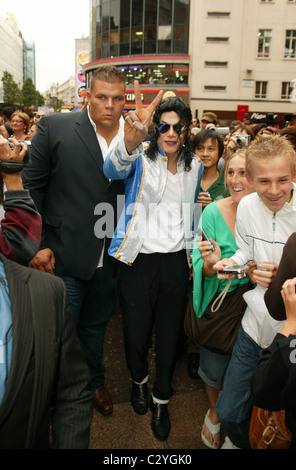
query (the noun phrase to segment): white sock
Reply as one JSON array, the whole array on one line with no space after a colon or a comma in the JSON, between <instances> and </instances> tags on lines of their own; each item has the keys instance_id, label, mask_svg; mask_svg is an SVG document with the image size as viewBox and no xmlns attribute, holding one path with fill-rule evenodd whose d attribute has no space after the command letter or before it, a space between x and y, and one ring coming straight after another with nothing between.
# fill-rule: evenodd
<instances>
[{"instance_id":1,"label":"white sock","mask_svg":"<svg viewBox=\"0 0 296 470\"><path fill-rule=\"evenodd\" d=\"M154 397L153 394L153 392L151 396L152 396L153 403L158 404L156 403L161 404L168 404L169 402L169 400L162 400Z\"/></svg>"},{"instance_id":2,"label":"white sock","mask_svg":"<svg viewBox=\"0 0 296 470\"><path fill-rule=\"evenodd\" d=\"M148 376L146 376L142 382L135 382L134 380L134 383L138 385L142 385L148 382Z\"/></svg>"}]
</instances>

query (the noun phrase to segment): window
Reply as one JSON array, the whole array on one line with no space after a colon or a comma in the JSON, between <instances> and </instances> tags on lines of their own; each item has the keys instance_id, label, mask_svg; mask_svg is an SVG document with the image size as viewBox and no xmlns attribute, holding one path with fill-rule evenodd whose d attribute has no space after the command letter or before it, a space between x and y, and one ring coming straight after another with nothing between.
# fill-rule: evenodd
<instances>
[{"instance_id":1,"label":"window","mask_svg":"<svg viewBox=\"0 0 296 470\"><path fill-rule=\"evenodd\" d=\"M296 30L286 30L285 50L284 57L287 58L295 58L296 56Z\"/></svg>"},{"instance_id":2,"label":"window","mask_svg":"<svg viewBox=\"0 0 296 470\"><path fill-rule=\"evenodd\" d=\"M172 23L172 0L163 0L160 2L159 9L159 25L171 25Z\"/></svg>"},{"instance_id":3,"label":"window","mask_svg":"<svg viewBox=\"0 0 296 470\"><path fill-rule=\"evenodd\" d=\"M189 34L190 0L175 0L174 3L173 33L172 53L177 53L188 54Z\"/></svg>"},{"instance_id":4,"label":"window","mask_svg":"<svg viewBox=\"0 0 296 470\"><path fill-rule=\"evenodd\" d=\"M108 58L111 56L115 57L119 55L155 54L160 53L170 54L174 53L181 54L188 54L190 0L93 0L93 4L99 4L97 11L96 35L97 43L97 58Z\"/></svg>"},{"instance_id":5,"label":"window","mask_svg":"<svg viewBox=\"0 0 296 470\"><path fill-rule=\"evenodd\" d=\"M205 85L204 87L204 91L214 91L214 92L218 91L218 92L222 91L226 91L227 89L227 87L225 86L218 86L214 85L210 86L211 85Z\"/></svg>"},{"instance_id":6,"label":"window","mask_svg":"<svg viewBox=\"0 0 296 470\"><path fill-rule=\"evenodd\" d=\"M227 42L229 41L229 37L207 37L206 40L208 42Z\"/></svg>"},{"instance_id":7,"label":"window","mask_svg":"<svg viewBox=\"0 0 296 470\"><path fill-rule=\"evenodd\" d=\"M173 37L173 52L176 53L180 53L185 54L188 52L188 48L189 30L188 26L180 24L176 24L175 26L174 24Z\"/></svg>"},{"instance_id":8,"label":"window","mask_svg":"<svg viewBox=\"0 0 296 470\"><path fill-rule=\"evenodd\" d=\"M260 58L269 58L270 56L270 45L272 34L271 30L259 30L258 39L258 50L257 57Z\"/></svg>"},{"instance_id":9,"label":"window","mask_svg":"<svg viewBox=\"0 0 296 470\"><path fill-rule=\"evenodd\" d=\"M144 53L156 53L157 43L157 10L155 7L155 0L145 0L145 19L144 42Z\"/></svg>"},{"instance_id":10,"label":"window","mask_svg":"<svg viewBox=\"0 0 296 470\"><path fill-rule=\"evenodd\" d=\"M230 12L208 12L207 14L209 18L224 18L222 17L226 18L229 18L230 16Z\"/></svg>"},{"instance_id":11,"label":"window","mask_svg":"<svg viewBox=\"0 0 296 470\"><path fill-rule=\"evenodd\" d=\"M225 62L219 61L205 61L205 67L226 67L228 66L228 62L226 60Z\"/></svg>"},{"instance_id":12,"label":"window","mask_svg":"<svg viewBox=\"0 0 296 470\"><path fill-rule=\"evenodd\" d=\"M281 99L285 100L289 100L290 98L290 96L293 90L293 87L291 86L291 82L282 82L282 86Z\"/></svg>"},{"instance_id":13,"label":"window","mask_svg":"<svg viewBox=\"0 0 296 470\"><path fill-rule=\"evenodd\" d=\"M119 55L126 55L130 54L130 27L129 29L130 22L130 18L131 0L121 0L120 7L120 28L119 32L120 34L119 39L120 37L119 44Z\"/></svg>"},{"instance_id":14,"label":"window","mask_svg":"<svg viewBox=\"0 0 296 470\"><path fill-rule=\"evenodd\" d=\"M188 84L188 65L184 64L167 64L161 63L159 64L147 64L124 66L119 66L120 71L125 75L126 80L126 84L133 84L135 79L139 81L142 84L155 84L159 85L166 84Z\"/></svg>"},{"instance_id":15,"label":"window","mask_svg":"<svg viewBox=\"0 0 296 470\"><path fill-rule=\"evenodd\" d=\"M259 98L264 99L267 97L267 82L265 81L256 81L255 92L255 98Z\"/></svg>"}]
</instances>

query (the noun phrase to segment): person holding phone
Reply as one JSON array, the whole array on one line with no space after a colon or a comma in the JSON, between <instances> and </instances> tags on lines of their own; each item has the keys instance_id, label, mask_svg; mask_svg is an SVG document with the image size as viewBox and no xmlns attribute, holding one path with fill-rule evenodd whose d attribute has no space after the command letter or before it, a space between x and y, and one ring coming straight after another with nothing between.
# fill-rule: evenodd
<instances>
[{"instance_id":1,"label":"person holding phone","mask_svg":"<svg viewBox=\"0 0 296 470\"><path fill-rule=\"evenodd\" d=\"M0 242L0 253L4 255L8 258L26 266L38 252L41 239L42 221L35 204L32 199L28 190L24 189L21 176L21 169L28 150L25 145L21 146L19 142L14 138L9 138L10 146L4 139L0 138L0 213L1 219ZM16 171L11 172L11 164Z\"/></svg>"},{"instance_id":2,"label":"person holding phone","mask_svg":"<svg viewBox=\"0 0 296 470\"><path fill-rule=\"evenodd\" d=\"M199 225L204 231L208 239L203 240L199 235L192 254L193 272L193 304L198 320L200 331L214 330L215 325L209 318L214 316L209 311L214 300L223 290L228 282L218 280L213 265L237 247L235 242L234 233L236 214L238 205L242 198L254 191L253 185L249 183L246 177L245 162L245 150L240 149L227 160L225 170L225 182L231 195L207 206L203 212ZM200 364L198 372L205 384L210 406L205 418L201 433L202 439L206 446L212 449L218 449L220 445L220 430L221 426L216 411L216 404L219 393L223 386L224 376L231 357L231 351L220 351L217 342L217 349L213 349L209 342L200 347ZM228 293L239 292L241 297L245 291L251 288L248 276L241 279L233 279ZM223 304L214 314L218 324L219 318L223 313ZM230 341L234 342L240 323L237 322ZM245 309L244 300L240 305L242 314Z\"/></svg>"},{"instance_id":3,"label":"person holding phone","mask_svg":"<svg viewBox=\"0 0 296 470\"><path fill-rule=\"evenodd\" d=\"M218 169L218 163L224 152L224 143L222 138L217 132L214 126L211 128L203 129L192 139L192 147L195 154L200 157L204 167L204 171L202 177L200 190L197 203L200 205L202 212L210 203L229 196L229 192L227 187L224 183L224 171ZM188 375L195 380L198 376L199 363L200 359L199 347L192 339L188 339L187 349L188 353Z\"/></svg>"}]
</instances>

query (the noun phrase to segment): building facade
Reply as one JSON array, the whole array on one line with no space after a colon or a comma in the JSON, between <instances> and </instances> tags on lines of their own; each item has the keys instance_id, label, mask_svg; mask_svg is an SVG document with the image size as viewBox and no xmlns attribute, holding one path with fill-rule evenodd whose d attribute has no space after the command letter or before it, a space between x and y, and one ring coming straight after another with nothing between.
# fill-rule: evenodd
<instances>
[{"instance_id":1,"label":"building facade","mask_svg":"<svg viewBox=\"0 0 296 470\"><path fill-rule=\"evenodd\" d=\"M208 1L198 0L191 2L190 31L190 77L191 107L198 112L200 118L203 111L214 111L220 119L242 119L247 112L253 121L266 120L267 113L274 113L276 123L285 124L285 114L296 110L296 102L293 98L293 82L296 78L296 22L296 0L239 0L214 0Z\"/></svg>"},{"instance_id":2,"label":"building facade","mask_svg":"<svg viewBox=\"0 0 296 470\"><path fill-rule=\"evenodd\" d=\"M1 43L0 52L0 86L2 86L1 79L5 70L12 75L14 80L20 88L23 86L24 73L23 64L23 39L16 22L15 15L11 14L4 19L0 15L0 45Z\"/></svg>"},{"instance_id":3,"label":"building facade","mask_svg":"<svg viewBox=\"0 0 296 470\"><path fill-rule=\"evenodd\" d=\"M200 119L204 111L214 111L221 123L235 119L243 119L247 113L254 123L266 119L267 113L273 113L276 125L284 125L284 114L296 111L296 0L167 0L90 0L90 28L91 60L84 67L87 88L94 69L104 63L113 63L125 74L127 86L127 108L134 108L133 79L140 81L144 106L148 105L160 89L171 90L185 99L190 105L194 115Z\"/></svg>"},{"instance_id":4,"label":"building facade","mask_svg":"<svg viewBox=\"0 0 296 470\"><path fill-rule=\"evenodd\" d=\"M126 77L127 89L127 108L134 108L134 91L133 84L135 79L139 80L142 90L144 105L150 104L160 89L165 88L173 91L189 102L189 93L188 74L190 61L189 54L189 34L190 0L91 0L91 62L84 67L87 88L94 69L99 65L105 63L112 63L120 69Z\"/></svg>"},{"instance_id":5,"label":"building facade","mask_svg":"<svg viewBox=\"0 0 296 470\"><path fill-rule=\"evenodd\" d=\"M86 81L84 73L83 68L86 64L90 62L90 41L88 36L87 38L83 38L75 39L75 88L76 88L74 100L74 106L77 107L83 105L85 99L86 91Z\"/></svg>"},{"instance_id":6,"label":"building facade","mask_svg":"<svg viewBox=\"0 0 296 470\"><path fill-rule=\"evenodd\" d=\"M36 64L35 43L33 42L28 42L24 41L23 46L23 59L24 79L24 83L28 78L32 79L32 81L35 87L36 87Z\"/></svg>"},{"instance_id":7,"label":"building facade","mask_svg":"<svg viewBox=\"0 0 296 470\"><path fill-rule=\"evenodd\" d=\"M77 103L76 96L76 88L75 77L73 76L69 78L69 79L62 83L57 85L55 92L56 92L56 97L63 102L62 110L65 112L73 110L73 109Z\"/></svg>"}]
</instances>

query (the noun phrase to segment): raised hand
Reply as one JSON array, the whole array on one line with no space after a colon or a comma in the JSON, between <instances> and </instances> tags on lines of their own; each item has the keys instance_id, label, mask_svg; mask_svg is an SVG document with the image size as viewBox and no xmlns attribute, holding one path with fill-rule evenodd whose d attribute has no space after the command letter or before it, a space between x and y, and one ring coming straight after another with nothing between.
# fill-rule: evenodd
<instances>
[{"instance_id":1,"label":"raised hand","mask_svg":"<svg viewBox=\"0 0 296 470\"><path fill-rule=\"evenodd\" d=\"M163 96L164 91L162 89L153 101L149 106L144 108L142 104L141 96L141 92L139 83L136 79L134 82L135 94L135 98L136 110L129 112L125 120L125 142L126 150L130 153L139 146L141 142L145 139L148 133L148 128L152 120L152 118L156 108L160 102Z\"/></svg>"},{"instance_id":2,"label":"raised hand","mask_svg":"<svg viewBox=\"0 0 296 470\"><path fill-rule=\"evenodd\" d=\"M233 279L235 276L232 274L224 274L223 271L224 267L228 266L232 266L236 264L234 260L230 258L223 258L215 264L213 266L213 270L217 272L217 275L218 279L222 280L223 279Z\"/></svg>"},{"instance_id":3,"label":"raised hand","mask_svg":"<svg viewBox=\"0 0 296 470\"><path fill-rule=\"evenodd\" d=\"M209 241L201 241L199 236L197 240L202 260L204 260L203 271L203 275L210 277L216 274L216 270L213 270L213 266L221 259L221 250L219 244L215 241L209 237Z\"/></svg>"},{"instance_id":4,"label":"raised hand","mask_svg":"<svg viewBox=\"0 0 296 470\"><path fill-rule=\"evenodd\" d=\"M14 147L15 148L11 149L7 142L3 139L0 140L0 160L7 161L12 161L19 162L23 161L24 158L28 150L28 146L24 145L21 146L19 142L14 138L10 138L9 141L13 143Z\"/></svg>"},{"instance_id":5,"label":"raised hand","mask_svg":"<svg viewBox=\"0 0 296 470\"><path fill-rule=\"evenodd\" d=\"M259 263L257 268L253 272L253 278L255 282L263 287L264 287L268 288L275 276L278 268L276 264L272 262L262 262L260 263Z\"/></svg>"},{"instance_id":6,"label":"raised hand","mask_svg":"<svg viewBox=\"0 0 296 470\"><path fill-rule=\"evenodd\" d=\"M281 331L282 334L288 337L290 335L296 335L296 278L292 278L285 281L282 287L281 293L285 306L287 319ZM294 346L295 348L295 343Z\"/></svg>"}]
</instances>

